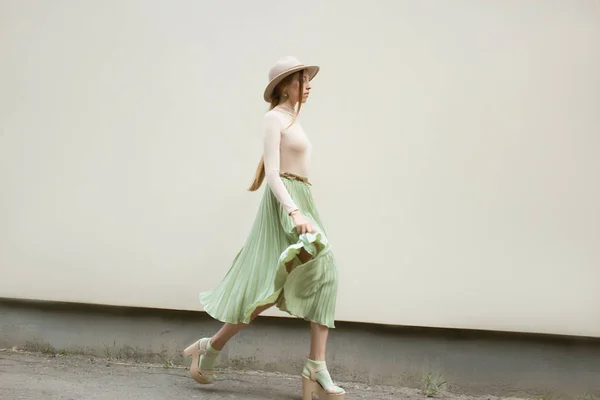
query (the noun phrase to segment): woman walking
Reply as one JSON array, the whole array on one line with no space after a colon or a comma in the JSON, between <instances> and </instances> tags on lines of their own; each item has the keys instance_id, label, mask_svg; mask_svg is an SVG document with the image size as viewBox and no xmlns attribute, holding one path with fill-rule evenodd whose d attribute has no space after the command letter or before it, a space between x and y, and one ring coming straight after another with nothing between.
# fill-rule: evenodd
<instances>
[{"instance_id":1,"label":"woman walking","mask_svg":"<svg viewBox=\"0 0 600 400\"><path fill-rule=\"evenodd\" d=\"M283 57L269 70L269 82L264 92L264 100L272 105L264 117L264 153L249 191L257 191L265 178L267 183L258 212L246 242L235 258L227 274L218 286L211 291L200 294L200 301L207 313L225 324L212 338L202 338L185 349L184 355L193 357L189 372L198 383L207 384L215 381L213 366L219 353L229 340L262 312L275 305L281 310L310 322L311 330L310 354L302 371L303 400L311 400L313 392L322 400L328 399L343 400L345 391L333 383L325 363L326 344L329 328L334 328L334 317L338 282L336 265L312 196L308 176L311 152L311 145L298 119L303 104L308 100L312 80L319 71L319 67L304 65L293 57Z\"/></svg>"}]
</instances>

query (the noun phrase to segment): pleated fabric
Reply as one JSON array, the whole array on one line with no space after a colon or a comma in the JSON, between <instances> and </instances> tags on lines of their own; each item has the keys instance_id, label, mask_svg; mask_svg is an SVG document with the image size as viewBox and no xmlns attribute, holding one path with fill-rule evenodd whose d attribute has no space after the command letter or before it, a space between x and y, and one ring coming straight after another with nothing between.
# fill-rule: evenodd
<instances>
[{"instance_id":1,"label":"pleated fabric","mask_svg":"<svg viewBox=\"0 0 600 400\"><path fill-rule=\"evenodd\" d=\"M224 278L213 290L200 293L199 298L204 310L215 319L234 324L241 323L250 323L252 314L257 307L276 302L276 306L281 310L299 318L334 328L335 312L338 283L337 266L323 227L308 184L298 180L283 178L285 186L303 215L311 220L315 228L315 234L298 234L291 219L266 185L260 205L249 235L244 245L238 253ZM309 261L302 263L297 256L303 248L312 256ZM290 262L292 267L289 273L285 266Z\"/></svg>"}]
</instances>

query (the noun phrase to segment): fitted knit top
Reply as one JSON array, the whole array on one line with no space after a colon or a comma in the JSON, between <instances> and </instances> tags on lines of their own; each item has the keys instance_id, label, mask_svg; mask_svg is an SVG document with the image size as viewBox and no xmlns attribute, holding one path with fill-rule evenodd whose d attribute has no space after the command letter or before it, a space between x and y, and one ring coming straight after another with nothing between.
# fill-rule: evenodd
<instances>
[{"instance_id":1,"label":"fitted knit top","mask_svg":"<svg viewBox=\"0 0 600 400\"><path fill-rule=\"evenodd\" d=\"M280 107L276 107L265 114L264 119L264 161L265 177L270 190L288 213L298 209L286 188L279 173L288 172L303 177L308 177L311 155L311 144L297 117L293 125L289 126L294 116L293 112Z\"/></svg>"}]
</instances>

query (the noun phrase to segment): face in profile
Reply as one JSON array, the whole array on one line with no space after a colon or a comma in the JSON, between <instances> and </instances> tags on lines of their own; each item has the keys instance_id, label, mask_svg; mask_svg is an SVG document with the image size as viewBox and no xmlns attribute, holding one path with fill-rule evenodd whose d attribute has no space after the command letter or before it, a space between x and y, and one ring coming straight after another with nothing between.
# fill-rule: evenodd
<instances>
[{"instance_id":1,"label":"face in profile","mask_svg":"<svg viewBox=\"0 0 600 400\"><path fill-rule=\"evenodd\" d=\"M293 80L287 89L287 90L291 104L296 104L300 101L305 104L308 99L311 89L311 85L307 71L304 70L294 76L298 77ZM302 93L300 93L300 79L303 81Z\"/></svg>"}]
</instances>

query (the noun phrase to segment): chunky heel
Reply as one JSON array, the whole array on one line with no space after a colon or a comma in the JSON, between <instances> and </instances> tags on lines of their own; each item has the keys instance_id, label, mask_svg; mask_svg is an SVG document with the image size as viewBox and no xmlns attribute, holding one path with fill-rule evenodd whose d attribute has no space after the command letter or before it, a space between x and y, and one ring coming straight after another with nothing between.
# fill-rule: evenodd
<instances>
[{"instance_id":1,"label":"chunky heel","mask_svg":"<svg viewBox=\"0 0 600 400\"><path fill-rule=\"evenodd\" d=\"M302 400L311 400L313 399L312 394L313 396L313 393L318 396L318 387L319 385L303 375L302 376Z\"/></svg>"},{"instance_id":2,"label":"chunky heel","mask_svg":"<svg viewBox=\"0 0 600 400\"><path fill-rule=\"evenodd\" d=\"M302 400L313 400L313 394L315 394L319 400L344 400L345 396L345 392L337 393L329 393L317 382L310 379L303 375L302 376Z\"/></svg>"},{"instance_id":3,"label":"chunky heel","mask_svg":"<svg viewBox=\"0 0 600 400\"><path fill-rule=\"evenodd\" d=\"M198 342L195 342L195 343L186 348L183 352L183 355L186 357L193 357L194 354L198 352Z\"/></svg>"},{"instance_id":4,"label":"chunky heel","mask_svg":"<svg viewBox=\"0 0 600 400\"><path fill-rule=\"evenodd\" d=\"M308 362L302 374L302 400L312 400L312 395L316 394L319 400L345 400L345 391L337 385L331 383L330 377L325 363L323 362L316 368ZM324 373L326 378L325 382L330 382L329 386L325 387L324 388L323 383L318 380L323 378L325 376L317 377L318 373Z\"/></svg>"}]
</instances>

